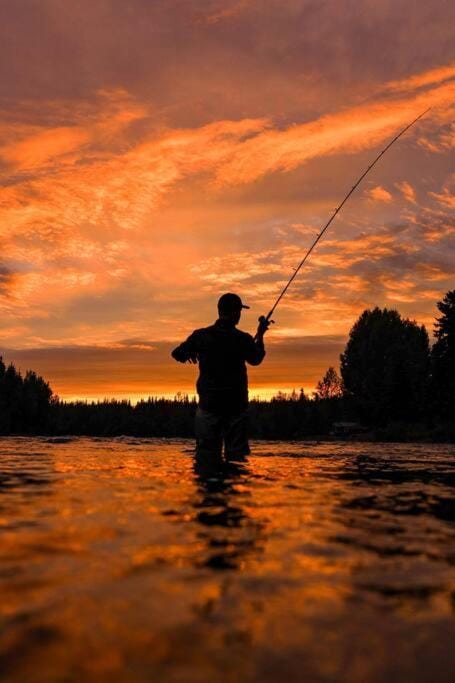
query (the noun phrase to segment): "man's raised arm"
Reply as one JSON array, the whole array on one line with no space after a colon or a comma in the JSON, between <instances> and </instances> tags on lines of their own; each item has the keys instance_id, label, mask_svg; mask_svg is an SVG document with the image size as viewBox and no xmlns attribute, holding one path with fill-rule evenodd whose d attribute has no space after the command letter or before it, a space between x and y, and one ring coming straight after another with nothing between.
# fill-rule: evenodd
<instances>
[{"instance_id":1,"label":"man's raised arm","mask_svg":"<svg viewBox=\"0 0 455 683\"><path fill-rule=\"evenodd\" d=\"M266 353L264 346L264 335L271 323L264 318L261 318L258 327L254 340L249 334L249 338L245 360L251 365L255 366L260 364L264 358Z\"/></svg>"}]
</instances>

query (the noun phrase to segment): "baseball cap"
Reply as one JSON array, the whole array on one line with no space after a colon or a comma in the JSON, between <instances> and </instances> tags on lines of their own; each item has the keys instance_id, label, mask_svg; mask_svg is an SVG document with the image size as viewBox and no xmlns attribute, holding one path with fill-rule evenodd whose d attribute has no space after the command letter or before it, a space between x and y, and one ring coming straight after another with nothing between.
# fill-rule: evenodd
<instances>
[{"instance_id":1,"label":"baseball cap","mask_svg":"<svg viewBox=\"0 0 455 683\"><path fill-rule=\"evenodd\" d=\"M243 308L249 309L250 307L242 303L241 298L237 294L231 293L224 293L220 298L218 302L218 310L227 312L239 310Z\"/></svg>"}]
</instances>

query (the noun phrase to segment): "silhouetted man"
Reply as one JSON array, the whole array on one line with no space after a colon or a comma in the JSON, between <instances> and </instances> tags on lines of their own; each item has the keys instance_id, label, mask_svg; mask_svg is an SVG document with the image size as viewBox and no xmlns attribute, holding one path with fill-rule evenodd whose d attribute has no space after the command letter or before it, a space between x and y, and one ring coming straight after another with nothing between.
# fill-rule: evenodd
<instances>
[{"instance_id":1,"label":"silhouetted man","mask_svg":"<svg viewBox=\"0 0 455 683\"><path fill-rule=\"evenodd\" d=\"M225 446L225 455L227 459L241 458L249 453L247 416L248 400L248 384L246 362L252 365L260 365L265 355L263 337L269 326L269 322L261 318L255 338L236 328L243 308L248 308L236 294L228 293L221 296L218 302L219 317L213 325L194 331L187 340L172 351L173 358L180 362L199 363L199 377L197 381L197 390L199 397L199 405L196 413L195 428L197 446L196 451L199 456L221 456L223 441Z\"/></svg>"}]
</instances>

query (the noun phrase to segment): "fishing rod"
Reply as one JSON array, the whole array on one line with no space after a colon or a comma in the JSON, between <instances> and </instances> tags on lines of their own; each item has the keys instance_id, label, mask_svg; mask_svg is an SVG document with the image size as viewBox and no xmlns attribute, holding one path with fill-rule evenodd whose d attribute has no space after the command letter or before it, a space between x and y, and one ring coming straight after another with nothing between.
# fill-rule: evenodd
<instances>
[{"instance_id":1,"label":"fishing rod","mask_svg":"<svg viewBox=\"0 0 455 683\"><path fill-rule=\"evenodd\" d=\"M259 322L268 323L275 323L271 318L276 308L291 284L324 234L349 198L367 175L381 158L397 140L431 109L431 107L423 112L397 134L379 154L362 174L343 199L334 211L307 251L292 275L284 287L267 315L259 317Z\"/></svg>"}]
</instances>

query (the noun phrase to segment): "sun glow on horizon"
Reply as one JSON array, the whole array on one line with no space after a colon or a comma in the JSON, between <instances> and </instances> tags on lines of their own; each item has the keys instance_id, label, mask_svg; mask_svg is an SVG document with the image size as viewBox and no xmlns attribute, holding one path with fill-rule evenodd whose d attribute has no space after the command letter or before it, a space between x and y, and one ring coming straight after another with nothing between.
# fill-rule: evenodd
<instances>
[{"instance_id":1,"label":"sun glow on horizon","mask_svg":"<svg viewBox=\"0 0 455 683\"><path fill-rule=\"evenodd\" d=\"M168 400L197 400L197 394L193 391L174 391L170 390L156 393L157 394L141 393L132 393L128 391L122 391L94 393L85 394L71 393L59 395L60 400L67 402L89 402L120 401L129 401L133 406L142 401L163 399ZM250 387L249 394L250 401L256 400L265 401L270 401L280 395L286 397L299 396L302 388L306 398L311 398L316 388L314 385L305 385L301 387L274 386L272 387Z\"/></svg>"}]
</instances>

